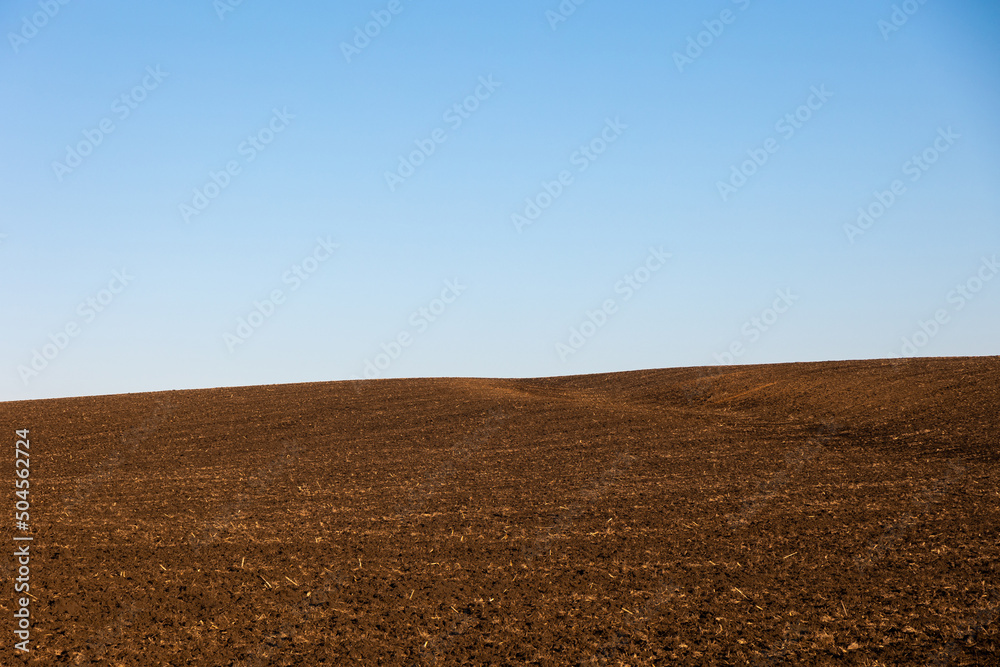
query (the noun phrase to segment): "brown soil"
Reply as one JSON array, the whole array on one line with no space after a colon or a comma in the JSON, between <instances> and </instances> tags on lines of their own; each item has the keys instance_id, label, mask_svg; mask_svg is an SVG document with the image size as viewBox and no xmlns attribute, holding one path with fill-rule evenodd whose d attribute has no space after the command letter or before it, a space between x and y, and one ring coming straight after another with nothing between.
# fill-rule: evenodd
<instances>
[{"instance_id":1,"label":"brown soil","mask_svg":"<svg viewBox=\"0 0 1000 667\"><path fill-rule=\"evenodd\" d=\"M31 428L32 653L15 652L12 622L0 636L0 663L143 665L489 664L494 665L997 664L1000 566L997 428L1000 423L1000 356L676 369L530 380L426 379L287 385L1 403L0 421L10 442L3 473L12 481L14 429ZM15 596L10 586L0 598L0 614L11 620Z\"/></svg>"}]
</instances>

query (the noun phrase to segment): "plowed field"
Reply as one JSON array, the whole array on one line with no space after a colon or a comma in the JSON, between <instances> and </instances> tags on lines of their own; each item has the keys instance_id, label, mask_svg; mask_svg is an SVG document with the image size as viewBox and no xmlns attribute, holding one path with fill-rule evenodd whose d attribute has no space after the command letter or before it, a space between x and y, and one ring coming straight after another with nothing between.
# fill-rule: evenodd
<instances>
[{"instance_id":1,"label":"plowed field","mask_svg":"<svg viewBox=\"0 0 1000 667\"><path fill-rule=\"evenodd\" d=\"M0 419L10 446L3 462L12 518L15 429L31 429L31 652L15 651L13 586L1 595L0 663L43 665L675 665L813 664L817 665L998 664L1000 600L1000 446L1000 357L988 357L672 369L530 380L453 379L383 380L216 389L1 403ZM8 554L3 577L13 580L18 565Z\"/></svg>"}]
</instances>

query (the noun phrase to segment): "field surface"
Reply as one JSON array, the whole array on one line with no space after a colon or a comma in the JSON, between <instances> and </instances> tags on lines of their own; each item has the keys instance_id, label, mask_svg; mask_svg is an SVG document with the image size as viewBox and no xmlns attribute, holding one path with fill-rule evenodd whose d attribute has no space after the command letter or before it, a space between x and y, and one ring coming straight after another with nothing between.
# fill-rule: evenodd
<instances>
[{"instance_id":1,"label":"field surface","mask_svg":"<svg viewBox=\"0 0 1000 667\"><path fill-rule=\"evenodd\" d=\"M61 665L912 665L990 665L1000 663L1000 493L1000 357L987 357L671 369L531 380L431 379L300 384L0 403L0 421L10 445L3 460L13 537L15 429L31 429L31 653L15 651L13 586L0 595L0 664ZM2 561L8 582L17 570L11 547Z\"/></svg>"}]
</instances>

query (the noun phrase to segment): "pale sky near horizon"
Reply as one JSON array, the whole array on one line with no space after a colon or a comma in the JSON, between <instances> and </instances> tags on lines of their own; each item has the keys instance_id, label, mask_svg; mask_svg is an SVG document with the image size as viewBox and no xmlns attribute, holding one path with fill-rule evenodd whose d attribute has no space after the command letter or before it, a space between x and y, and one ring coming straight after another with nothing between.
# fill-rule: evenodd
<instances>
[{"instance_id":1,"label":"pale sky near horizon","mask_svg":"<svg viewBox=\"0 0 1000 667\"><path fill-rule=\"evenodd\" d=\"M0 5L0 202L0 275L4 276L0 400L376 377L470 376L531 377L666 367L869 358L1000 354L1000 187L1000 7L995 2L718 0L673 6L649 1L559 0L483 4L386 0L346 3L201 0L180 6L118 1L18 0Z\"/></svg>"}]
</instances>

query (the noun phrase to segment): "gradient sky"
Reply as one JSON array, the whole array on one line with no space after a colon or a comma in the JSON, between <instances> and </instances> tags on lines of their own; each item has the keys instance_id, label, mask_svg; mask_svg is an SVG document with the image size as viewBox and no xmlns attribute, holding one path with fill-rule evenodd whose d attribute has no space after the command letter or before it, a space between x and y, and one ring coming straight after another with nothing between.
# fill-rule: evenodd
<instances>
[{"instance_id":1,"label":"gradient sky","mask_svg":"<svg viewBox=\"0 0 1000 667\"><path fill-rule=\"evenodd\" d=\"M15 2L0 4L0 152L1 400L207 387L348 379L369 375L381 377L456 376L521 377L717 364L735 343L737 363L1000 354L1000 282L984 262L1000 254L1000 5L985 1L895 3L887 1L851 0L835 3L749 0L684 3L588 0L557 22L560 2L241 2ZM572 180L529 226L516 227L511 216L520 213L565 171ZM392 190L385 174L436 132L442 143ZM898 179L905 189L861 235L844 231ZM239 345L226 340L275 289L284 301ZM298 288L286 273L313 255L319 237L339 245ZM761 150L768 159L723 201L717 184ZM213 175L227 183L198 215L181 216ZM343 46L378 17L377 35L345 57ZM481 97L458 126L450 109L478 91ZM672 256L655 272L644 273L651 246ZM465 287L450 303L437 302L448 280ZM777 121L797 112L807 118L790 134ZM67 149L81 144L86 156L68 172ZM624 275L650 279L626 299ZM794 299L783 313L769 312L781 290ZM916 172L907 162L925 152L937 161ZM250 159L249 136L272 140ZM275 111L293 115L268 137ZM579 149L592 143L604 153L583 159ZM432 323L419 314L420 307L439 312ZM231 161L240 173L220 177ZM611 315L594 315L610 299ZM588 312L604 325L587 328Z\"/></svg>"}]
</instances>

